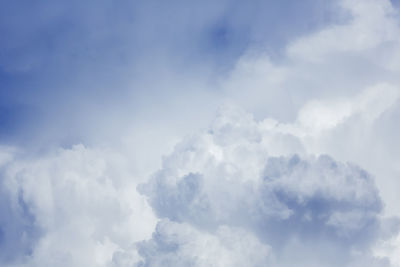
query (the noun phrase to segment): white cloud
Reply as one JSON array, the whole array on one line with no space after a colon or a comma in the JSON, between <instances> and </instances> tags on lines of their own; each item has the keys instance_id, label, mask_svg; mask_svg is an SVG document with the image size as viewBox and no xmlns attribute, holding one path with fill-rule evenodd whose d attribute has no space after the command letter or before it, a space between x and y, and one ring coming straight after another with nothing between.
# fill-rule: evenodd
<instances>
[{"instance_id":1,"label":"white cloud","mask_svg":"<svg viewBox=\"0 0 400 267\"><path fill-rule=\"evenodd\" d=\"M377 246L374 251L375 256L380 258L387 259L390 261L392 267L396 267L400 266L400 234L399 234L387 240L380 242Z\"/></svg>"},{"instance_id":2,"label":"white cloud","mask_svg":"<svg viewBox=\"0 0 400 267\"><path fill-rule=\"evenodd\" d=\"M136 191L136 181L130 172L128 163L117 154L107 151L85 148L82 144L69 149L61 149L53 154L35 159L27 159L16 157L4 165L1 180L6 191L9 195L9 201L13 214L19 214L18 210L24 209L24 215L29 216L29 221L22 225L18 231L27 241L19 245L16 237L11 237L16 244L9 243L7 247L25 255L14 260L22 266L104 266L112 260L113 253L120 250L128 249L132 243L149 237L154 228L156 220L151 210L145 201ZM4 232L12 231L12 223L18 223L21 216L14 215L10 223L5 225ZM27 242L29 251L25 251Z\"/></svg>"},{"instance_id":3,"label":"white cloud","mask_svg":"<svg viewBox=\"0 0 400 267\"><path fill-rule=\"evenodd\" d=\"M158 224L152 239L138 244L139 250L144 259L138 266L205 266L264 266L271 261L269 247L259 242L257 238L250 233L238 228L226 226L221 226L212 234L197 229L187 224L180 224L167 220L163 220Z\"/></svg>"},{"instance_id":4,"label":"white cloud","mask_svg":"<svg viewBox=\"0 0 400 267\"><path fill-rule=\"evenodd\" d=\"M393 8L388 0L357 0L345 1L339 1L341 8L347 15L337 23L297 39L288 44L282 59L274 60L257 50L250 51L241 58L228 79L222 82L226 97L256 113L258 117L272 116L282 120L293 120L301 106L310 100L314 99L334 97L349 97L377 84L388 84L399 86L398 63L397 59L400 52L400 42L397 10Z\"/></svg>"},{"instance_id":5,"label":"white cloud","mask_svg":"<svg viewBox=\"0 0 400 267\"><path fill-rule=\"evenodd\" d=\"M208 130L191 135L178 144L172 153L164 158L161 169L140 187L160 221L156 217L143 196L136 192L136 186L144 177L135 177L132 167L148 171L159 163L153 158L167 149L179 130L200 123L188 115L178 123L163 122L164 129L175 128L168 131L154 130L159 123L148 126L147 116L141 123L147 126L133 138L122 136L127 147L119 150L137 149L130 154L134 160L109 150L86 148L80 145L35 158L25 158L13 149L0 148L1 183L0 196L0 211L5 215L0 218L0 260L9 266L233 266L314 266L399 266L399 241L394 229L389 231L381 215L400 215L398 191L400 170L400 148L397 141L399 132L400 45L397 13L388 0L344 0L340 4L348 17L339 23L298 39L288 45L285 56L278 63L262 53L250 51L239 61L229 77L222 82L222 96L248 109L250 113L231 105L224 106ZM218 93L205 93L208 104L191 105L193 114L208 113L221 97ZM183 96L164 106L172 113L182 113L180 109L199 98L188 91L191 97ZM179 84L190 85L190 81ZM376 178L377 188L372 178Z\"/></svg>"},{"instance_id":6,"label":"white cloud","mask_svg":"<svg viewBox=\"0 0 400 267\"><path fill-rule=\"evenodd\" d=\"M344 9L350 13L349 21L343 25L336 25L295 41L288 49L289 56L295 58L299 58L306 61L315 61L319 62L332 59L330 57L335 56L339 53L361 53L373 54L384 43L392 41L399 42L398 34L399 30L395 16L395 10L391 5L390 1L364 0L365 1L355 0L344 0L340 2ZM363 56L369 57L365 54Z\"/></svg>"},{"instance_id":7,"label":"white cloud","mask_svg":"<svg viewBox=\"0 0 400 267\"><path fill-rule=\"evenodd\" d=\"M399 134L400 90L399 67L400 43L398 10L387 0L344 0L339 2L343 14L337 23L292 41L287 47L283 58L275 60L257 51L250 51L241 58L229 77L222 82L222 87L228 100L247 109L259 120L270 118L264 125L273 132L280 132L299 137L301 141L291 142L294 152L302 151L313 154L328 154L339 160L355 162L377 177L377 184L387 207L385 211L387 215L400 215L399 200L396 190L400 185L398 181L400 156L397 138ZM276 144L274 141L269 149L274 153ZM280 149L276 154L290 149L290 144L284 149Z\"/></svg>"},{"instance_id":8,"label":"white cloud","mask_svg":"<svg viewBox=\"0 0 400 267\"><path fill-rule=\"evenodd\" d=\"M158 216L178 222L175 227L188 224L207 235L214 234L216 230L223 226L237 227L257 237L260 242L266 246L270 246L273 258L278 258L283 267L290 262L287 254L295 253L301 243L304 253L300 264L335 266L340 262L344 266L353 266L354 262L371 253L369 249L381 233L379 214L383 208L378 193L370 174L351 164L338 162L325 155L316 157L304 155L300 157L296 155L292 156L270 157L269 147L277 136L285 133L270 131L265 127L269 120L257 122L248 114L241 110L229 106L223 109L209 130L186 139L177 145L173 153L164 158L162 169L156 173L148 183L140 186L140 191L147 195L150 203ZM156 233L151 242L152 252L140 252L145 259L145 266L157 266L164 260L152 255L164 254L164 248L159 248L159 238ZM192 255L186 255L178 242L167 254L168 260L174 264L184 264L187 259L194 266L204 266L199 263L192 263ZM301 142L301 138L293 135L290 137ZM169 233L166 238L172 238L177 234Z\"/></svg>"}]
</instances>

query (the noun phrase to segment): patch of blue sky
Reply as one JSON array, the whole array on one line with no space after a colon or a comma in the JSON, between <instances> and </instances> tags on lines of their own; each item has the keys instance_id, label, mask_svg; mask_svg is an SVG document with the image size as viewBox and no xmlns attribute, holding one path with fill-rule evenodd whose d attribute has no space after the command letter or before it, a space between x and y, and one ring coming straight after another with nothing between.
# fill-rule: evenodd
<instances>
[{"instance_id":1,"label":"patch of blue sky","mask_svg":"<svg viewBox=\"0 0 400 267\"><path fill-rule=\"evenodd\" d=\"M232 68L240 56L251 47L261 47L276 56L292 38L332 22L335 15L332 2L322 1L252 1L246 2L222 0L218 1L121 1L117 2L103 1L40 1L33 3L29 1L1 1L0 6L0 34L2 38L0 45L0 92L3 115L1 130L3 134L11 133L16 139L19 134L42 123L26 123L31 120L51 125L61 117L67 120L85 120L85 116L72 115L73 119L65 117L69 108L84 112L88 103L95 103L97 112L102 113L102 105L114 107L133 94L132 106L151 108L151 103L143 104L143 99L168 93L170 98L178 97L183 89L175 89L174 80L191 75L206 76L201 79L214 79ZM152 81L162 76L166 69L175 76L166 85L153 88ZM10 127L22 130L15 132L6 129ZM38 110L35 114L24 110Z\"/></svg>"}]
</instances>

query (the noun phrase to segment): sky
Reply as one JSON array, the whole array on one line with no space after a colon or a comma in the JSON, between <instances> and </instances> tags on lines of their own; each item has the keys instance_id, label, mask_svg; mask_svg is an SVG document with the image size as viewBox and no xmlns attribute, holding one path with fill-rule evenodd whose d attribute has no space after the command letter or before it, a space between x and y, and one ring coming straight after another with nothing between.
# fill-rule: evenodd
<instances>
[{"instance_id":1,"label":"sky","mask_svg":"<svg viewBox=\"0 0 400 267\"><path fill-rule=\"evenodd\" d=\"M396 0L272 0L162 1L156 0L20 1L2 0L0 6L0 267L71 266L116 267L188 266L355 267L400 267L400 142L400 2Z\"/></svg>"}]
</instances>

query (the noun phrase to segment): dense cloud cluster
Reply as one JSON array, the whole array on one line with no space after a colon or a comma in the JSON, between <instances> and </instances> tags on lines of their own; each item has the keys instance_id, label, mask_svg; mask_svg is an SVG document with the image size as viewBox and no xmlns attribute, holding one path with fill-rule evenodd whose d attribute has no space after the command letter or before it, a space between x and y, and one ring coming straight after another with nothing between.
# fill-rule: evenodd
<instances>
[{"instance_id":1,"label":"dense cloud cluster","mask_svg":"<svg viewBox=\"0 0 400 267\"><path fill-rule=\"evenodd\" d=\"M190 266L264 266L271 262L270 253L270 248L261 243L255 236L248 232L238 228L226 226L222 226L212 233L208 233L197 229L185 223L178 223L165 219L158 224L152 240L143 242L138 245L139 252L146 260L139 262L137 266L175 266L179 267Z\"/></svg>"},{"instance_id":2,"label":"dense cloud cluster","mask_svg":"<svg viewBox=\"0 0 400 267\"><path fill-rule=\"evenodd\" d=\"M128 247L134 242L149 237L156 223L153 214L143 198L135 190L135 183L130 176L128 164L117 155L108 152L86 148L80 145L69 149L62 149L51 155L37 159L20 158L18 152L10 152L1 165L1 174L0 178L2 195L0 230L2 234L0 239L2 266L59 266L103 266L110 261L114 252Z\"/></svg>"},{"instance_id":3,"label":"dense cloud cluster","mask_svg":"<svg viewBox=\"0 0 400 267\"><path fill-rule=\"evenodd\" d=\"M400 147L397 138L399 132L400 96L399 62L400 48L399 7L394 1L384 0L342 0L337 2L343 12L339 22L287 43L285 57L277 61L256 49L250 49L237 63L229 78L222 83L227 97L253 113L257 119L272 117L276 119L275 123L280 125L279 130L301 136L302 142L307 152L313 154L329 154L338 160L355 162L377 177L377 185L387 206L386 213L393 215L400 214L398 202L399 174Z\"/></svg>"},{"instance_id":4,"label":"dense cloud cluster","mask_svg":"<svg viewBox=\"0 0 400 267\"><path fill-rule=\"evenodd\" d=\"M237 61L233 70L211 83L212 92L191 86L208 75L201 73L192 76L185 73L164 73L157 79L156 70L145 66L141 72L145 80L157 80L153 86L179 87L167 93L152 89L149 94L135 100L148 108L132 105L143 112L119 117L121 111L109 112L110 108L100 112L90 105L81 110L91 109L88 126L99 134L87 133L92 145L62 145L70 148L47 149L32 152L30 148L0 146L0 265L6 267L79 266L110 267L206 266L337 267L400 267L399 175L400 147L398 140L400 109L400 33L398 11L389 0L340 0L335 8L335 23L288 43L281 58L273 58L256 48L250 49ZM223 43L229 36L228 26L240 16L240 12L211 34L211 38ZM202 121L224 102L209 128L185 135L194 126L204 129ZM99 141L103 129L109 130L113 140ZM38 126L42 140L48 140L46 131ZM131 95L126 85L120 98ZM220 7L218 14L209 14L214 20L225 5L216 4ZM159 41L159 45L163 53L164 43ZM188 44L181 40L175 40L181 45ZM157 41L149 34L149 42ZM151 53L143 58L157 57ZM114 128L118 123L128 126ZM57 123L66 124L57 117ZM71 109L66 100L68 114ZM166 60L174 56L164 55Z\"/></svg>"},{"instance_id":5,"label":"dense cloud cluster","mask_svg":"<svg viewBox=\"0 0 400 267\"><path fill-rule=\"evenodd\" d=\"M199 132L182 140L170 155L163 158L162 167L147 181L138 185L139 195L136 189L139 179L134 177L127 161L116 153L77 146L70 149L63 149L38 159L27 158L17 151L4 148L1 159L2 213L9 215L0 221L2 250L1 259L5 266L41 266L45 265L74 266L88 265L114 267L145 266L294 266L299 263L309 266L363 266L367 261L370 266L396 266L396 257L393 253L398 247L395 237L399 224L395 219L390 223L380 217L383 205L373 179L367 172L353 164L336 161L327 155L308 155L299 136L271 128L273 124L270 119L257 121L248 113L237 107L229 105L222 108L208 130Z\"/></svg>"},{"instance_id":6,"label":"dense cloud cluster","mask_svg":"<svg viewBox=\"0 0 400 267\"><path fill-rule=\"evenodd\" d=\"M180 258L187 245L184 233L188 231L188 225L204 233L205 236L214 235L223 227L235 227L256 238L283 264L288 260L287 254L304 253L298 260L305 264L322 264L328 266L346 265L355 260L355 254L368 255L370 246L380 236L380 220L378 216L382 209L382 204L373 180L367 172L349 163L340 163L325 155L301 157L297 155L274 157L269 155L269 144L271 140L269 133L263 129L264 122L255 122L248 113L230 107L223 110L209 131L188 138L178 145L173 153L165 158L162 169L154 175L149 182L139 187L140 191L149 197L149 201L158 216L167 220L158 227L152 241L141 245L140 254L146 258L145 266L162 266L162 261L193 260L193 255L189 255L187 259ZM175 234L176 230L162 230L171 228L182 227L182 234ZM205 266L200 261L190 266ZM228 266L223 264L216 266Z\"/></svg>"}]
</instances>

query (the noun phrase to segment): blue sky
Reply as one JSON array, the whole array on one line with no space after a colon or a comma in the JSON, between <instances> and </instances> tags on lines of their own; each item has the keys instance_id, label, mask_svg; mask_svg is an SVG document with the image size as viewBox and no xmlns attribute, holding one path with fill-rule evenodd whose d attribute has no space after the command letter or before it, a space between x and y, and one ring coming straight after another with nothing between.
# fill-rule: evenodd
<instances>
[{"instance_id":1,"label":"blue sky","mask_svg":"<svg viewBox=\"0 0 400 267\"><path fill-rule=\"evenodd\" d=\"M288 267L301 265L312 267L361 266L400 267L400 225L399 170L400 52L399 1L379 0L290 0L120 1L17 1L5 0L0 4L0 265L8 267L53 266L259 266Z\"/></svg>"},{"instance_id":2,"label":"blue sky","mask_svg":"<svg viewBox=\"0 0 400 267\"><path fill-rule=\"evenodd\" d=\"M198 90L217 90L214 80L230 71L240 56L251 46L267 51L278 61L282 50L290 39L340 19L331 11L334 4L321 1L306 1L300 4L289 1L254 1L247 3L235 1L204 1L200 3L176 1L165 3L161 1L95 1L82 3L78 1L31 2L27 1L2 1L0 29L2 38L1 47L1 132L4 139L18 143L28 138L24 133L32 130L31 135L41 135L41 128L53 125L55 136L48 137L58 142L71 139L77 142L84 142L85 135L79 125L88 125L87 110L90 105L95 114L115 108L128 97L122 112L136 114L131 106L144 105L140 109L147 109L152 103L142 104L165 94L172 98L188 88L170 88L183 77L197 76L195 78L212 83L206 87ZM64 126L68 125L73 129L63 134L59 126L55 126L62 117ZM168 84L154 85L154 80L168 79Z\"/></svg>"}]
</instances>

